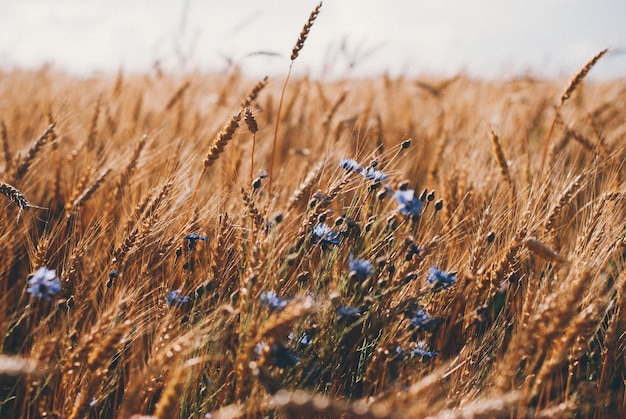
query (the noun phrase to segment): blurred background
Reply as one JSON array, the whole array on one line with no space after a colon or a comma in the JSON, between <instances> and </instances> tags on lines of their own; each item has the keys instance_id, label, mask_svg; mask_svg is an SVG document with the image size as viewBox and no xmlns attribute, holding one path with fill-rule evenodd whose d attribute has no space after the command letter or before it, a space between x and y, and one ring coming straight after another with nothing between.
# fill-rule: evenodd
<instances>
[{"instance_id":1,"label":"blurred background","mask_svg":"<svg viewBox=\"0 0 626 419\"><path fill-rule=\"evenodd\" d=\"M370 76L387 72L393 76L406 75L450 76L462 71L474 76L492 78L528 75L539 77L568 77L574 74L595 54L607 46L612 51L590 72L590 77L603 79L626 76L626 0L507 0L396 0L387 2L368 0L327 0L294 67L294 72L325 78ZM291 50L302 27L318 1L304 0L235 0L229 1L207 0L57 0L0 0L0 69L38 68L46 64L81 75L122 70L134 72L154 71L224 70L237 63L246 74L256 77L287 72Z\"/></svg>"}]
</instances>

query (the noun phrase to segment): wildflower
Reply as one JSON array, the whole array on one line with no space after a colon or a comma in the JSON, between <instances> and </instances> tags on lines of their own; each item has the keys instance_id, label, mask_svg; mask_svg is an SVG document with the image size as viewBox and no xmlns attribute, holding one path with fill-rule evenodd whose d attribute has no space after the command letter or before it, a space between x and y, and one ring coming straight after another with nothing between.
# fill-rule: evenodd
<instances>
[{"instance_id":1,"label":"wildflower","mask_svg":"<svg viewBox=\"0 0 626 419\"><path fill-rule=\"evenodd\" d=\"M169 292L166 298L166 305L170 307L180 307L184 304L190 301L190 297L188 296L182 296L178 295L180 294L182 290L178 289L173 291Z\"/></svg>"},{"instance_id":2,"label":"wildflower","mask_svg":"<svg viewBox=\"0 0 626 419\"><path fill-rule=\"evenodd\" d=\"M278 296L274 291L269 291L263 292L260 295L261 304L267 306L272 310L281 311L285 309L289 301L288 300Z\"/></svg>"},{"instance_id":3,"label":"wildflower","mask_svg":"<svg viewBox=\"0 0 626 419\"><path fill-rule=\"evenodd\" d=\"M362 313L362 309L357 307L355 308L345 306L341 306L337 311L337 320L340 321L344 320L351 323L356 320L360 317Z\"/></svg>"},{"instance_id":4,"label":"wildflower","mask_svg":"<svg viewBox=\"0 0 626 419\"><path fill-rule=\"evenodd\" d=\"M357 170L362 176L368 180L371 180L377 182L381 182L387 180L388 176L383 172L372 167L368 167L367 169L363 169L363 168Z\"/></svg>"},{"instance_id":5,"label":"wildflower","mask_svg":"<svg viewBox=\"0 0 626 419\"><path fill-rule=\"evenodd\" d=\"M429 269L429 274L427 278L428 282L433 285L433 289L438 289L443 288L447 289L456 281L456 277L452 274L439 270L435 265Z\"/></svg>"},{"instance_id":6,"label":"wildflower","mask_svg":"<svg viewBox=\"0 0 626 419\"><path fill-rule=\"evenodd\" d=\"M359 171L360 170L360 166L356 160L352 159L347 159L345 158L340 160L339 166L349 172L355 170L355 171Z\"/></svg>"},{"instance_id":7,"label":"wildflower","mask_svg":"<svg viewBox=\"0 0 626 419\"><path fill-rule=\"evenodd\" d=\"M313 228L312 244L318 244L325 250L332 245L337 246L340 244L340 233L331 230L331 229L327 224L323 223L319 223Z\"/></svg>"},{"instance_id":8,"label":"wildflower","mask_svg":"<svg viewBox=\"0 0 626 419\"><path fill-rule=\"evenodd\" d=\"M33 297L43 298L44 300L49 301L51 295L58 293L61 289L61 284L60 280L56 275L55 270L50 270L45 267L41 267L31 276L27 283L31 286L27 290L27 292L32 294Z\"/></svg>"},{"instance_id":9,"label":"wildflower","mask_svg":"<svg viewBox=\"0 0 626 419\"><path fill-rule=\"evenodd\" d=\"M409 325L417 329L422 329L428 331L432 331L442 323L444 319L438 318L434 318L430 316L427 312L420 308L414 314L410 321Z\"/></svg>"},{"instance_id":10,"label":"wildflower","mask_svg":"<svg viewBox=\"0 0 626 419\"><path fill-rule=\"evenodd\" d=\"M417 344L417 348L413 349L410 353L411 357L413 357L432 358L438 354L438 351L429 351L425 346L425 342L420 340Z\"/></svg>"},{"instance_id":11,"label":"wildflower","mask_svg":"<svg viewBox=\"0 0 626 419\"><path fill-rule=\"evenodd\" d=\"M363 280L368 276L374 273L373 265L370 261L354 258L350 254L349 259L349 266L351 274L358 278L358 279Z\"/></svg>"},{"instance_id":12,"label":"wildflower","mask_svg":"<svg viewBox=\"0 0 626 419\"><path fill-rule=\"evenodd\" d=\"M274 366L280 368L285 368L295 366L300 361L300 357L295 354L293 350L288 347L278 343L274 343L270 346L265 342L260 342L255 347L256 356L260 359L263 358L268 361Z\"/></svg>"},{"instance_id":13,"label":"wildflower","mask_svg":"<svg viewBox=\"0 0 626 419\"><path fill-rule=\"evenodd\" d=\"M419 198L415 197L415 191L411 189L401 190L395 193L395 197L398 204L398 208L401 214L406 216L408 215L415 216L419 216L422 206L422 204Z\"/></svg>"},{"instance_id":14,"label":"wildflower","mask_svg":"<svg viewBox=\"0 0 626 419\"><path fill-rule=\"evenodd\" d=\"M195 231L184 236L184 239L188 240L188 245L189 249L194 249L196 245L199 240L202 241L208 242L210 238L201 235Z\"/></svg>"},{"instance_id":15,"label":"wildflower","mask_svg":"<svg viewBox=\"0 0 626 419\"><path fill-rule=\"evenodd\" d=\"M313 339L305 332L304 332L298 337L297 337L297 342L300 349L305 349L311 345L313 341ZM292 331L288 335L288 340L293 341L296 337Z\"/></svg>"}]
</instances>

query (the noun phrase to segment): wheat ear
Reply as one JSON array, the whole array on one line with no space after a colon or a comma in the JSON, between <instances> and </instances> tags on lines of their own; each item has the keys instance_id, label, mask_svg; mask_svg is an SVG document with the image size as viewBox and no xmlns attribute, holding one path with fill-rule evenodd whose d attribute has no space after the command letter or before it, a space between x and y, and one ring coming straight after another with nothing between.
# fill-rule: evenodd
<instances>
[{"instance_id":1,"label":"wheat ear","mask_svg":"<svg viewBox=\"0 0 626 419\"><path fill-rule=\"evenodd\" d=\"M242 100L241 104L241 108L246 108L251 106L251 105L256 99L263 88L267 85L268 81L268 77L266 75L262 80L258 82L248 95Z\"/></svg>"},{"instance_id":2,"label":"wheat ear","mask_svg":"<svg viewBox=\"0 0 626 419\"><path fill-rule=\"evenodd\" d=\"M560 116L560 111L565 102L569 99L571 95L576 89L596 63L608 52L608 49L604 49L597 54L589 61L585 65L571 80L561 97L559 104L556 109L554 118L553 119L544 141L544 148L542 162L542 168L545 167L546 159L548 153L550 140L557 121Z\"/></svg>"},{"instance_id":3,"label":"wheat ear","mask_svg":"<svg viewBox=\"0 0 626 419\"><path fill-rule=\"evenodd\" d=\"M511 188L511 189L515 195L515 190L513 182L510 173L507 161L498 134L491 130L491 140L493 148L493 152L497 163L500 169L502 175Z\"/></svg>"},{"instance_id":4,"label":"wheat ear","mask_svg":"<svg viewBox=\"0 0 626 419\"><path fill-rule=\"evenodd\" d=\"M571 80L569 84L564 92L561 97L559 106L561 106L567 101L589 72L595 65L608 51L608 49L604 49L597 54L589 61L585 65Z\"/></svg>"},{"instance_id":5,"label":"wheat ear","mask_svg":"<svg viewBox=\"0 0 626 419\"><path fill-rule=\"evenodd\" d=\"M4 195L17 205L20 209L27 210L29 209L31 205L25 196L16 188L6 183L0 182L0 193Z\"/></svg>"},{"instance_id":6,"label":"wheat ear","mask_svg":"<svg viewBox=\"0 0 626 419\"><path fill-rule=\"evenodd\" d=\"M197 181L190 200L189 207L189 215L193 207L193 203L203 177L207 169L217 160L227 144L233 137L238 127L242 116L240 111L233 115L229 121L216 136L203 162L203 167Z\"/></svg>"},{"instance_id":7,"label":"wheat ear","mask_svg":"<svg viewBox=\"0 0 626 419\"><path fill-rule=\"evenodd\" d=\"M48 138L52 136L55 125L54 123L49 125L49 126L39 138L35 142L28 151L26 155L17 166L11 178L14 182L22 178L28 170L34 159L41 149L45 144L47 142Z\"/></svg>"},{"instance_id":8,"label":"wheat ear","mask_svg":"<svg viewBox=\"0 0 626 419\"><path fill-rule=\"evenodd\" d=\"M272 195L273 175L273 170L275 159L278 132L281 115L281 110L287 85L290 77L293 65L303 47L311 29L313 24L319 13L322 5L321 1L311 13L308 20L304 26L297 41L292 50L290 66L282 89L277 111L271 155L269 167L269 179L268 192L270 196Z\"/></svg>"},{"instance_id":9,"label":"wheat ear","mask_svg":"<svg viewBox=\"0 0 626 419\"><path fill-rule=\"evenodd\" d=\"M186 81L174 94L170 99L167 104L165 108L165 111L169 111L173 106L181 100L184 94L190 86L192 84L188 81Z\"/></svg>"},{"instance_id":10,"label":"wheat ear","mask_svg":"<svg viewBox=\"0 0 626 419\"><path fill-rule=\"evenodd\" d=\"M97 131L98 121L102 105L102 99L98 97L92 118L91 124L86 143L88 150L93 150L95 146L95 143L97 135Z\"/></svg>"}]
</instances>

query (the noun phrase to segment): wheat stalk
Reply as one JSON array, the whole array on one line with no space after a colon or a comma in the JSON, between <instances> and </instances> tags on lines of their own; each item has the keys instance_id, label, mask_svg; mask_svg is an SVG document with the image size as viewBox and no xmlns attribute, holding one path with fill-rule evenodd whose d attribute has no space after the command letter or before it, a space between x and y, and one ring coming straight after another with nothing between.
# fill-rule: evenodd
<instances>
[{"instance_id":1,"label":"wheat stalk","mask_svg":"<svg viewBox=\"0 0 626 419\"><path fill-rule=\"evenodd\" d=\"M293 65L303 47L314 22L318 15L322 5L321 1L311 13L307 22L304 26L297 41L292 50L290 66L282 88L278 106L271 152L269 168L269 181L268 192L271 197L272 195L272 187L274 179L273 173L278 139L278 132L281 115L281 111L285 93L290 77Z\"/></svg>"},{"instance_id":2,"label":"wheat stalk","mask_svg":"<svg viewBox=\"0 0 626 419\"><path fill-rule=\"evenodd\" d=\"M2 144L3 158L4 158L5 166L4 170L6 173L10 173L12 166L12 155L9 146L7 128L4 120L0 120L0 140Z\"/></svg>"}]
</instances>

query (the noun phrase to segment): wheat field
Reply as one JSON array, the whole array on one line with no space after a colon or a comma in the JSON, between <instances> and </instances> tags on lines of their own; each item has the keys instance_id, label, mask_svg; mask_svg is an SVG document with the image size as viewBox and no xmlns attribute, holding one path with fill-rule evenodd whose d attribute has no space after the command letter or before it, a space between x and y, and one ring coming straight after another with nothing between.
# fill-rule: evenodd
<instances>
[{"instance_id":1,"label":"wheat field","mask_svg":"<svg viewBox=\"0 0 626 419\"><path fill-rule=\"evenodd\" d=\"M322 81L300 76L250 80L237 67L220 74L117 73L78 78L46 66L36 71L15 70L0 72L0 213L0 331L0 416L8 418L141 418L335 417L356 418L623 417L626 413L626 273L625 164L626 158L626 82L589 82L585 76L607 51L601 51L568 80L521 78L489 82L460 74L452 79L392 77ZM319 9L306 24L290 57L294 66Z\"/></svg>"}]
</instances>

